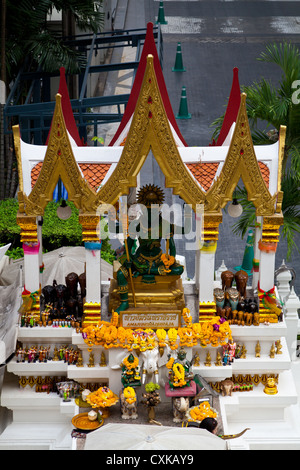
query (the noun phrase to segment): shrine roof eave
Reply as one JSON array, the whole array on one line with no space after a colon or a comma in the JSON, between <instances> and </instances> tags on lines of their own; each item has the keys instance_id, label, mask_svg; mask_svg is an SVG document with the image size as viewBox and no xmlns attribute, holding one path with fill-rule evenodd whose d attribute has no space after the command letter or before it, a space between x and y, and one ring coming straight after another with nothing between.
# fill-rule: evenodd
<instances>
[{"instance_id":1,"label":"shrine roof eave","mask_svg":"<svg viewBox=\"0 0 300 470\"><path fill-rule=\"evenodd\" d=\"M76 146L72 146L72 151L77 164L110 164L111 168L107 174L106 179L109 177L120 158L123 148L123 147L93 147L81 146L82 147ZM23 188L24 192L28 197L32 189L32 169L39 163L44 161L47 149L47 146L29 144L25 142L20 138L19 140L20 146L20 155L22 172Z\"/></svg>"},{"instance_id":2,"label":"shrine roof eave","mask_svg":"<svg viewBox=\"0 0 300 470\"><path fill-rule=\"evenodd\" d=\"M221 171L229 150L229 145L223 145L221 146L197 147L182 147L178 149L182 159L185 164L198 163L219 163L218 175ZM269 145L260 145L254 146L255 154L258 162L264 163L269 168L269 190L272 195L274 195L278 188L278 175L279 153L279 141Z\"/></svg>"},{"instance_id":3,"label":"shrine roof eave","mask_svg":"<svg viewBox=\"0 0 300 470\"><path fill-rule=\"evenodd\" d=\"M109 146L93 147L83 146L79 147L75 145L72 149L75 159L78 164L82 163L89 164L97 163L98 164L112 164L113 166L109 174L118 162L124 148L123 146ZM221 146L177 147L183 162L187 165L193 163L218 163L220 164L216 177L221 172L223 164L228 153L229 145L223 145ZM47 150L47 146L29 144L20 139L23 180L24 190L25 194L29 195L32 188L31 181L31 172L36 164L43 161ZM271 194L276 194L278 183L278 168L279 140L273 144L253 146L258 161L266 164L269 170L269 190Z\"/></svg>"}]
</instances>

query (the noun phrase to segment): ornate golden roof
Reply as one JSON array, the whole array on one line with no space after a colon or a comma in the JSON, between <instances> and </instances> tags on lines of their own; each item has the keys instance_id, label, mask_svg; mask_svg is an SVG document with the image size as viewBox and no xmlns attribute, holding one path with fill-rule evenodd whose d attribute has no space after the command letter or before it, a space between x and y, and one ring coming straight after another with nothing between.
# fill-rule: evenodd
<instances>
[{"instance_id":1,"label":"ornate golden roof","mask_svg":"<svg viewBox=\"0 0 300 470\"><path fill-rule=\"evenodd\" d=\"M152 55L148 55L145 73L132 121L119 161L107 182L96 192L82 175L73 153L65 125L61 107L61 96L57 94L56 103L46 155L35 184L27 197L22 189L22 173L18 132L14 132L20 179L20 190L19 194L20 212L29 215L42 215L46 205L52 198L53 191L60 176L68 192L70 198L83 213L95 214L100 203L116 204L120 196L128 194L131 187L137 187L137 176L151 150L165 177L166 187L173 188L173 193L179 196L195 210L197 204L204 204L205 213L220 214L221 209L231 200L236 186L241 177L248 193L248 199L252 201L257 210L257 215L270 216L281 211L282 195L279 182L277 194L271 195L256 157L246 111L246 95L242 93L240 107L234 132L222 170L210 186L202 188L190 171L191 167L183 162L173 136L157 82ZM284 146L285 128L280 128L281 144L279 160L279 177L281 170L281 156Z\"/></svg>"}]
</instances>

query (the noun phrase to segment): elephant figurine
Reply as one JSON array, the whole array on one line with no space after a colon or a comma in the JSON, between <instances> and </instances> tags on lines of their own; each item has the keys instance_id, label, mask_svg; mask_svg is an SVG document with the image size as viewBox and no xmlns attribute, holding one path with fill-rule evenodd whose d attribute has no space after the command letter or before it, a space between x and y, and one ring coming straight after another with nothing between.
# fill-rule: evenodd
<instances>
[{"instance_id":1,"label":"elephant figurine","mask_svg":"<svg viewBox=\"0 0 300 470\"><path fill-rule=\"evenodd\" d=\"M260 317L258 312L255 312L253 316L253 325L255 326L259 326L260 324Z\"/></svg>"},{"instance_id":2,"label":"elephant figurine","mask_svg":"<svg viewBox=\"0 0 300 470\"><path fill-rule=\"evenodd\" d=\"M53 304L56 300L56 294L55 287L50 285L43 286L42 293L44 297L45 304Z\"/></svg>"},{"instance_id":3,"label":"elephant figurine","mask_svg":"<svg viewBox=\"0 0 300 470\"><path fill-rule=\"evenodd\" d=\"M127 401L124 395L124 390L121 390L119 395L120 401L121 415L122 419L128 420L130 419L134 420L138 418L137 407L137 398L136 400L131 402Z\"/></svg>"},{"instance_id":4,"label":"elephant figurine","mask_svg":"<svg viewBox=\"0 0 300 470\"><path fill-rule=\"evenodd\" d=\"M221 273L222 289L225 290L232 287L232 284L234 279L234 275L231 271L227 270Z\"/></svg>"},{"instance_id":5,"label":"elephant figurine","mask_svg":"<svg viewBox=\"0 0 300 470\"><path fill-rule=\"evenodd\" d=\"M234 382L230 379L225 379L220 382L220 389L223 397L224 396L232 396L232 392L234 388Z\"/></svg>"},{"instance_id":6,"label":"elephant figurine","mask_svg":"<svg viewBox=\"0 0 300 470\"><path fill-rule=\"evenodd\" d=\"M252 325L253 321L253 313L251 312L246 312L244 316L245 320L245 324L248 326Z\"/></svg>"},{"instance_id":7,"label":"elephant figurine","mask_svg":"<svg viewBox=\"0 0 300 470\"><path fill-rule=\"evenodd\" d=\"M57 284L57 281L55 280L54 279L53 284L55 290L57 301L57 306L58 310L62 310L61 309L64 305L67 299L67 288L65 285L61 284Z\"/></svg>"},{"instance_id":8,"label":"elephant figurine","mask_svg":"<svg viewBox=\"0 0 300 470\"><path fill-rule=\"evenodd\" d=\"M246 271L240 270L235 275L236 286L238 291L239 291L241 297L245 298L246 296L246 288L248 279L248 275Z\"/></svg>"},{"instance_id":9,"label":"elephant figurine","mask_svg":"<svg viewBox=\"0 0 300 470\"><path fill-rule=\"evenodd\" d=\"M155 380L157 384L158 382L158 365L159 351L158 347L156 347L152 349L146 349L148 350L140 352L142 359L143 363L142 372L142 384L146 383L145 382L146 376L148 374L155 374Z\"/></svg>"},{"instance_id":10,"label":"elephant figurine","mask_svg":"<svg viewBox=\"0 0 300 470\"><path fill-rule=\"evenodd\" d=\"M70 297L72 297L74 300L77 296L77 290L78 280L79 280L78 276L75 272L71 272L65 277L66 285L68 289Z\"/></svg>"},{"instance_id":11,"label":"elephant figurine","mask_svg":"<svg viewBox=\"0 0 300 470\"><path fill-rule=\"evenodd\" d=\"M180 423L186 419L186 415L189 408L189 398L187 397L174 397L172 398L173 416L173 422L176 423Z\"/></svg>"},{"instance_id":12,"label":"elephant figurine","mask_svg":"<svg viewBox=\"0 0 300 470\"><path fill-rule=\"evenodd\" d=\"M81 298L84 299L82 298L86 297L86 273L84 272L78 276L78 279L81 291Z\"/></svg>"},{"instance_id":13,"label":"elephant figurine","mask_svg":"<svg viewBox=\"0 0 300 470\"><path fill-rule=\"evenodd\" d=\"M240 325L244 326L245 323L244 318L244 312L242 311L238 311L237 315L238 319L238 325Z\"/></svg>"}]
</instances>

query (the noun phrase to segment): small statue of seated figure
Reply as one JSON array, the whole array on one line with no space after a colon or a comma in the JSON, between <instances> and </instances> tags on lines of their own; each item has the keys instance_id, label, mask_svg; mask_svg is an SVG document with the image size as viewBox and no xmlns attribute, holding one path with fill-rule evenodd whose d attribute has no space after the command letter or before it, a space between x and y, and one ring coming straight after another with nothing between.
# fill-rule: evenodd
<instances>
[{"instance_id":1,"label":"small statue of seated figure","mask_svg":"<svg viewBox=\"0 0 300 470\"><path fill-rule=\"evenodd\" d=\"M193 380L194 376L193 372L191 370L192 362L186 359L186 352L182 346L177 353L177 358L175 359L170 358L167 366L170 370L169 375L169 383L171 388L178 387L183 387L188 386L191 381Z\"/></svg>"},{"instance_id":2,"label":"small statue of seated figure","mask_svg":"<svg viewBox=\"0 0 300 470\"><path fill-rule=\"evenodd\" d=\"M138 192L137 203L142 205L147 208L147 217L144 213L131 228L129 225L129 235L126 241L126 248L125 253L117 260L122 264L117 273L118 291L122 300L116 311L118 313L129 308L128 297L128 285L130 274L134 277L142 276L142 282L149 284L155 283L155 276L176 275L181 275L183 272L183 266L176 262L176 249L173 237L174 233L174 228L173 224L169 224L170 232L166 238L167 253L162 253L161 242L163 236L164 222L160 213L154 220L151 211L151 204L159 205L163 203L164 197L162 190L156 186L152 185L147 185ZM139 245L136 251L133 254L133 249L136 239L137 233Z\"/></svg>"}]
</instances>

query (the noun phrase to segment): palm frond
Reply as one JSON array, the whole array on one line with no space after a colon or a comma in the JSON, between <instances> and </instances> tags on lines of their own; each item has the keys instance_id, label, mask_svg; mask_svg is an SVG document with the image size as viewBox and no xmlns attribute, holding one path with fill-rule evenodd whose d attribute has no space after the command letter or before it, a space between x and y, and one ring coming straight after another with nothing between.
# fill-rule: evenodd
<instances>
[{"instance_id":1,"label":"palm frond","mask_svg":"<svg viewBox=\"0 0 300 470\"><path fill-rule=\"evenodd\" d=\"M257 59L266 62L276 64L281 68L285 75L285 79L289 81L290 85L295 80L300 78L299 48L294 45L286 42L283 42L278 44L274 43L266 46L266 51L261 53L260 57Z\"/></svg>"}]
</instances>

